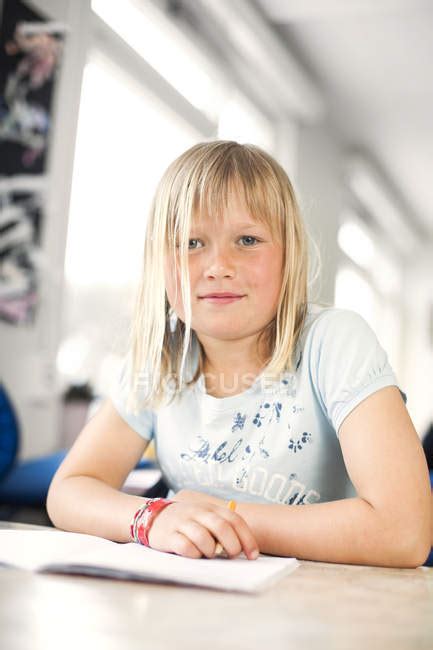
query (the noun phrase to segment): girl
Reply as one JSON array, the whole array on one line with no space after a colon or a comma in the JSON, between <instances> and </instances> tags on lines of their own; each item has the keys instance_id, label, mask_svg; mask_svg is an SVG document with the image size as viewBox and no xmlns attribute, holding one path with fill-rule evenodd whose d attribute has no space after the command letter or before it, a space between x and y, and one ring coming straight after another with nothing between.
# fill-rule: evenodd
<instances>
[{"instance_id":1,"label":"girl","mask_svg":"<svg viewBox=\"0 0 433 650\"><path fill-rule=\"evenodd\" d=\"M416 568L426 560L430 546L429 478L424 453L387 356L366 321L355 312L309 303L307 237L290 181L278 163L258 147L219 140L193 146L170 165L160 181L152 205L146 233L143 271L131 333L130 349L117 389L85 427L52 481L47 500L48 514L58 528L101 536L119 542L136 541L160 550L193 558L212 557L223 549L230 558L242 553L254 560L259 552L321 561ZM120 492L120 488L153 437L160 468L171 489L167 499L147 500Z\"/></svg>"}]
</instances>

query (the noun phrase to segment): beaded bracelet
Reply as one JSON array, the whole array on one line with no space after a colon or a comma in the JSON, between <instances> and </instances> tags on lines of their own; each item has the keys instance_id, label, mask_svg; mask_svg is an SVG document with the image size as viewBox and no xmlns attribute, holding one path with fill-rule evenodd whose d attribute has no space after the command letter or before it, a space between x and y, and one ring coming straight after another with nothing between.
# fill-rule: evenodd
<instances>
[{"instance_id":1,"label":"beaded bracelet","mask_svg":"<svg viewBox=\"0 0 433 650\"><path fill-rule=\"evenodd\" d=\"M163 509L174 502L174 501L161 498L151 498L146 501L136 512L130 525L130 532L132 540L137 543L147 546L149 546L149 542L148 537L151 526L156 515Z\"/></svg>"},{"instance_id":2,"label":"beaded bracelet","mask_svg":"<svg viewBox=\"0 0 433 650\"><path fill-rule=\"evenodd\" d=\"M158 498L150 498L145 502L144 502L136 512L130 525L130 532L132 540L137 543L140 543L138 536L138 526L143 517L146 510L154 501L158 500Z\"/></svg>"},{"instance_id":3,"label":"beaded bracelet","mask_svg":"<svg viewBox=\"0 0 433 650\"><path fill-rule=\"evenodd\" d=\"M136 532L137 532L137 525L139 520L144 512L153 500L149 498L149 500L143 503L140 507L135 513L133 518L130 524L130 536L133 542L139 543Z\"/></svg>"}]
</instances>

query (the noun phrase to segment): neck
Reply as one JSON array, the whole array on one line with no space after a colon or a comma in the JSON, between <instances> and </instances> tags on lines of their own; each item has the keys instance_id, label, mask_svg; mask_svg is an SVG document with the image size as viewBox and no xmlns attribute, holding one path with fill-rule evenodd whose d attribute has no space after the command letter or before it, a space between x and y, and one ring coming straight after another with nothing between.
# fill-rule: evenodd
<instances>
[{"instance_id":1,"label":"neck","mask_svg":"<svg viewBox=\"0 0 433 650\"><path fill-rule=\"evenodd\" d=\"M206 388L208 393L215 396L228 396L237 394L242 392L250 386L266 364L269 357L263 351L259 352L255 341L243 342L242 346L238 341L219 341L205 342L201 341L205 351L205 356L203 370Z\"/></svg>"}]
</instances>

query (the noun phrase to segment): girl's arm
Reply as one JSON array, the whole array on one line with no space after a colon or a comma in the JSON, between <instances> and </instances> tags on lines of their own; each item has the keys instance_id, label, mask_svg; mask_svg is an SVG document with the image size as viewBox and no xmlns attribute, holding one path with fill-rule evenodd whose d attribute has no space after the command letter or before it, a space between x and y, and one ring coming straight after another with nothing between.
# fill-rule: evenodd
<instances>
[{"instance_id":1,"label":"girl's arm","mask_svg":"<svg viewBox=\"0 0 433 650\"><path fill-rule=\"evenodd\" d=\"M57 471L51 483L48 493L46 506L49 517L56 527L65 530L96 535L120 542L129 541L129 523L139 506L143 504L143 498L122 493L120 489L129 473L133 469L144 453L148 443L132 430L118 414L110 400L106 400L85 426Z\"/></svg>"},{"instance_id":2,"label":"girl's arm","mask_svg":"<svg viewBox=\"0 0 433 650\"><path fill-rule=\"evenodd\" d=\"M147 444L118 414L111 402L107 400L94 416L86 425L53 478L47 497L47 512L55 527L68 531L91 534L119 542L130 542L130 523L135 513L144 501L143 497L129 495L119 491L128 474L142 456ZM152 548L193 558L215 556L217 541L221 544L230 557L236 557L242 550L249 559L256 559L258 552L257 543L243 518L224 507L217 507L211 504L179 504L170 505L157 515L152 525L148 538Z\"/></svg>"},{"instance_id":3,"label":"girl's arm","mask_svg":"<svg viewBox=\"0 0 433 650\"><path fill-rule=\"evenodd\" d=\"M432 489L431 496L431 533L430 537L431 539L431 546L433 549L433 491Z\"/></svg>"},{"instance_id":4,"label":"girl's arm","mask_svg":"<svg viewBox=\"0 0 433 650\"><path fill-rule=\"evenodd\" d=\"M395 386L389 386L374 393L362 402L347 416L339 430L339 438L348 473L357 492L357 497L330 502L298 506L239 503L236 510L245 520L251 529L263 553L329 562L411 568L423 564L430 550L431 513L430 488L427 466L421 443L399 392ZM188 491L183 497L181 493L173 498L188 498ZM196 493L189 493L189 499L198 498ZM222 500L210 498L216 504Z\"/></svg>"}]
</instances>

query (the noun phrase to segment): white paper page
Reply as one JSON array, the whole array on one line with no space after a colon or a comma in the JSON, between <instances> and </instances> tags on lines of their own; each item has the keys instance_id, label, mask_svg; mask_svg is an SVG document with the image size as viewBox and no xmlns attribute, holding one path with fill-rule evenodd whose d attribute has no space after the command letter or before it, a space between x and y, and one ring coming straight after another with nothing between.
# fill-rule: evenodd
<instances>
[{"instance_id":1,"label":"white paper page","mask_svg":"<svg viewBox=\"0 0 433 650\"><path fill-rule=\"evenodd\" d=\"M84 534L66 532L62 531L14 530L0 530L0 562L31 570L36 570L42 565L61 562L65 563L74 555L78 553L84 553L97 545L100 556L105 552L104 548L112 546L113 542L105 539Z\"/></svg>"},{"instance_id":2,"label":"white paper page","mask_svg":"<svg viewBox=\"0 0 433 650\"><path fill-rule=\"evenodd\" d=\"M91 571L96 574L104 575L104 568L109 570L106 574L116 577L114 572L118 572L118 577L137 577L211 587L219 589L252 592L261 590L295 569L300 565L296 559L267 556L260 556L256 561L249 561L243 555L233 560L223 558L211 559L192 559L157 551L134 543L118 544L98 537L60 531L32 531L0 530L0 561L24 568L37 570L45 565L56 566L58 570L69 565L75 565L79 567L98 567L101 571Z\"/></svg>"}]
</instances>

